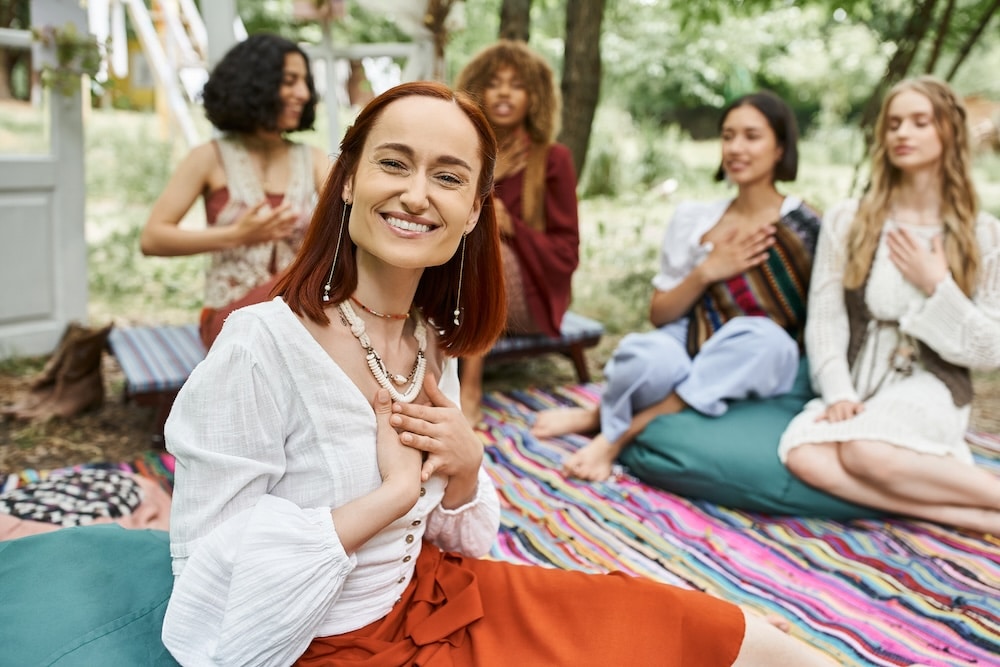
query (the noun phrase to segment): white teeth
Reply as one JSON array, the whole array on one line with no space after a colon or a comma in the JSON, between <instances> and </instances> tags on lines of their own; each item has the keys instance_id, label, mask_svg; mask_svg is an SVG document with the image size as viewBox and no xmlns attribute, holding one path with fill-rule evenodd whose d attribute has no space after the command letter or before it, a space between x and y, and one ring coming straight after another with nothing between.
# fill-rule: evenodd
<instances>
[{"instance_id":1,"label":"white teeth","mask_svg":"<svg viewBox=\"0 0 1000 667\"><path fill-rule=\"evenodd\" d=\"M387 223L392 226L406 231L419 232L429 232L434 228L429 225L426 225L402 220L392 217L385 217Z\"/></svg>"}]
</instances>

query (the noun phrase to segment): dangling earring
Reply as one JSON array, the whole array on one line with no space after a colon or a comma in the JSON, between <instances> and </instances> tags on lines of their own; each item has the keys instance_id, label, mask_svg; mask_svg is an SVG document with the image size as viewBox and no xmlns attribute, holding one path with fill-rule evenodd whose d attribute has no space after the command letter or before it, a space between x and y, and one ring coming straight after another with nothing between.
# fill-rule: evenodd
<instances>
[{"instance_id":1,"label":"dangling earring","mask_svg":"<svg viewBox=\"0 0 1000 667\"><path fill-rule=\"evenodd\" d=\"M324 292L322 298L322 302L329 302L330 298L329 295L332 279L337 262L345 225L347 207L351 204L344 199L342 210L341 224L333 262L326 282L324 286Z\"/></svg>"},{"instance_id":2,"label":"dangling earring","mask_svg":"<svg viewBox=\"0 0 1000 667\"><path fill-rule=\"evenodd\" d=\"M456 299L456 307L453 314L454 316L454 323L456 326L460 325L460 321L461 309L460 304L462 280L464 271L464 265L466 242L468 231L463 235L460 265L459 280Z\"/></svg>"}]
</instances>

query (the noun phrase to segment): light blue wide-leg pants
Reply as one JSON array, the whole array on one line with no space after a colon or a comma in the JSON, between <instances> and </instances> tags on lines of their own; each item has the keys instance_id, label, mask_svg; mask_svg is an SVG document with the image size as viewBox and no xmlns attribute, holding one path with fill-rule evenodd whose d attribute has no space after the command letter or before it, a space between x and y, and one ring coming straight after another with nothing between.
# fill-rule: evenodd
<instances>
[{"instance_id":1,"label":"light blue wide-leg pants","mask_svg":"<svg viewBox=\"0 0 1000 667\"><path fill-rule=\"evenodd\" d=\"M686 318L649 332L628 334L623 338L604 368L606 383L600 406L601 433L613 443L625 433L635 414L675 393L688 405L707 416L721 416L728 408L727 401L752 397L769 397L786 393L793 385L799 362L798 344L779 326L766 317L737 317L724 324L703 346L693 359L688 356L686 346L688 322Z\"/></svg>"}]
</instances>

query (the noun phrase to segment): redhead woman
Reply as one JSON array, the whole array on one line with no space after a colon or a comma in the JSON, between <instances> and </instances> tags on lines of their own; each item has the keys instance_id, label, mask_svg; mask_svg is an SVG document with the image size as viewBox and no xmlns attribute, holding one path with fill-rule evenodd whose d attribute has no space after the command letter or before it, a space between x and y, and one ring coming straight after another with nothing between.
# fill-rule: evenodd
<instances>
[{"instance_id":1,"label":"redhead woman","mask_svg":"<svg viewBox=\"0 0 1000 667\"><path fill-rule=\"evenodd\" d=\"M1000 535L1000 478L976 466L963 436L968 426L973 395L970 370L1000 367L1000 221L979 210L970 170L970 153L964 108L948 84L927 76L898 83L884 99L876 127L869 189L859 201L847 201L833 208L824 220L810 296L806 341L817 397L789 426L781 440L779 455L793 474L830 494L885 511Z\"/></svg>"},{"instance_id":2,"label":"redhead woman","mask_svg":"<svg viewBox=\"0 0 1000 667\"><path fill-rule=\"evenodd\" d=\"M476 102L436 82L399 85L371 101L348 130L298 256L276 287L276 299L240 309L229 318L215 344L181 390L166 426L166 441L177 462L170 537L175 583L163 626L163 641L180 663L265 666L538 665L829 666L833 661L730 603L702 593L626 576L586 574L482 559L496 538L500 513L498 496L485 469L482 443L460 410L456 357L487 351L506 324L498 229L491 194L496 142ZM221 385L227 386L227 401L215 400Z\"/></svg>"}]
</instances>

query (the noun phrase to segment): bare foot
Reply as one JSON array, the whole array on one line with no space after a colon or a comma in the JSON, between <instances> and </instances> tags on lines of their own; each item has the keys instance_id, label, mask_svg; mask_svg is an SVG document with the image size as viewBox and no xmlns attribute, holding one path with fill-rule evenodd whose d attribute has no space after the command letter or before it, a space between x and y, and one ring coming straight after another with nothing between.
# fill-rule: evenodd
<instances>
[{"instance_id":1,"label":"bare foot","mask_svg":"<svg viewBox=\"0 0 1000 667\"><path fill-rule=\"evenodd\" d=\"M600 419L598 408L581 408L563 408L544 410L537 414L535 421L531 427L530 432L537 437L556 437L572 433L587 433L596 431L599 427Z\"/></svg>"},{"instance_id":2,"label":"bare foot","mask_svg":"<svg viewBox=\"0 0 1000 667\"><path fill-rule=\"evenodd\" d=\"M602 435L598 435L586 445L569 456L564 463L563 471L566 475L590 481L604 481L611 477L613 465L616 454L610 443Z\"/></svg>"}]
</instances>

